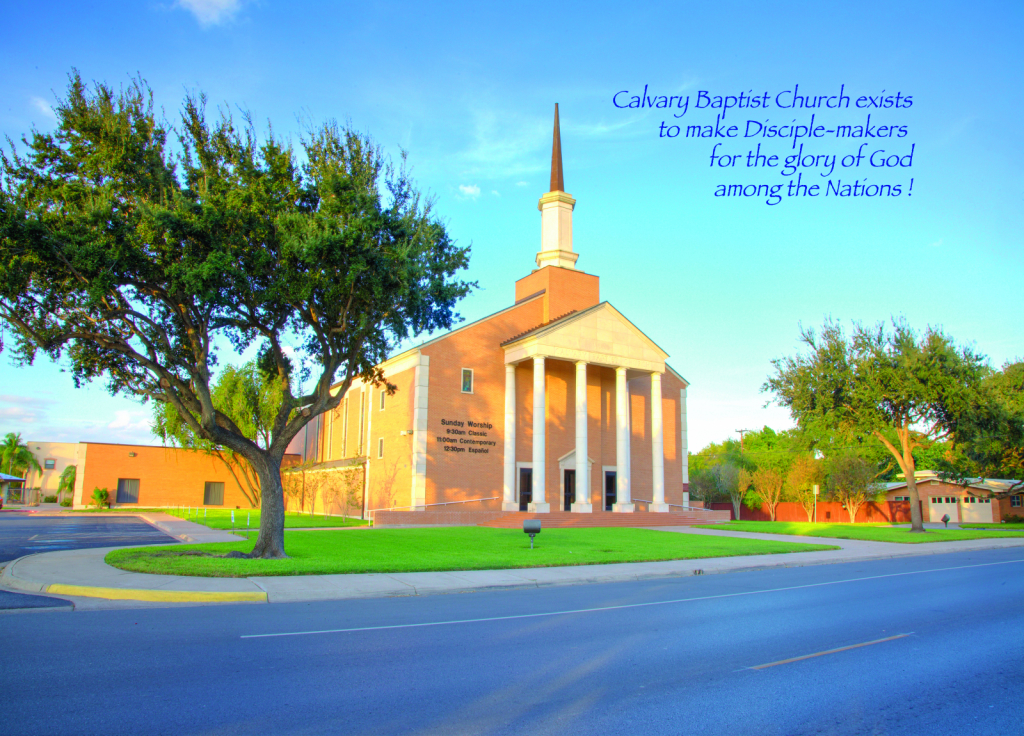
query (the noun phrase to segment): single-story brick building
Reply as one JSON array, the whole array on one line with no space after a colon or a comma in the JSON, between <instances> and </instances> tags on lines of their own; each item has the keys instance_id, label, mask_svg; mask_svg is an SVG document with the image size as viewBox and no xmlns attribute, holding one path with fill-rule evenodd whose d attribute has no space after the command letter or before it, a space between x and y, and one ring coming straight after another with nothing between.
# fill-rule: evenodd
<instances>
[{"instance_id":1,"label":"single-story brick building","mask_svg":"<svg viewBox=\"0 0 1024 736\"><path fill-rule=\"evenodd\" d=\"M966 487L942 479L937 472L929 470L915 471L915 478L922 507L922 515L925 520L936 522L946 515L954 522L997 523L1009 516L1024 516L1024 488L1019 486L1019 481L1008 479L972 478ZM890 501L909 501L906 480L886 485L886 498Z\"/></svg>"}]
</instances>

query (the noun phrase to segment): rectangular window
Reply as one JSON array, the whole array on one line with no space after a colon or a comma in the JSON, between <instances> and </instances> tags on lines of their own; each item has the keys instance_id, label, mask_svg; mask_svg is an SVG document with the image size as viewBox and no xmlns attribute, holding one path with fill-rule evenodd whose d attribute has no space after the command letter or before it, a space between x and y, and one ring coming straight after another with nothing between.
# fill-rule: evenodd
<instances>
[{"instance_id":1,"label":"rectangular window","mask_svg":"<svg viewBox=\"0 0 1024 736\"><path fill-rule=\"evenodd\" d=\"M385 402L386 390L381 390L380 392L379 407L379 411L383 411L385 407Z\"/></svg>"},{"instance_id":2,"label":"rectangular window","mask_svg":"<svg viewBox=\"0 0 1024 736\"><path fill-rule=\"evenodd\" d=\"M224 482L206 482L204 493L204 505L208 506L215 505L223 505L224 486Z\"/></svg>"},{"instance_id":3,"label":"rectangular window","mask_svg":"<svg viewBox=\"0 0 1024 736\"><path fill-rule=\"evenodd\" d=\"M346 397L343 402L342 417L342 457L344 458L348 457L347 447L348 425L348 415L349 399Z\"/></svg>"},{"instance_id":4,"label":"rectangular window","mask_svg":"<svg viewBox=\"0 0 1024 736\"><path fill-rule=\"evenodd\" d=\"M383 458L384 446L384 438L379 438L378 445L378 453L377 455L378 459Z\"/></svg>"},{"instance_id":5,"label":"rectangular window","mask_svg":"<svg viewBox=\"0 0 1024 736\"><path fill-rule=\"evenodd\" d=\"M55 469L55 459L44 459L44 470L51 470Z\"/></svg>"},{"instance_id":6,"label":"rectangular window","mask_svg":"<svg viewBox=\"0 0 1024 736\"><path fill-rule=\"evenodd\" d=\"M139 479L118 479L116 502L120 504L138 503L139 497Z\"/></svg>"},{"instance_id":7,"label":"rectangular window","mask_svg":"<svg viewBox=\"0 0 1024 736\"><path fill-rule=\"evenodd\" d=\"M462 393L473 393L473 369L462 369Z\"/></svg>"},{"instance_id":8,"label":"rectangular window","mask_svg":"<svg viewBox=\"0 0 1024 736\"><path fill-rule=\"evenodd\" d=\"M359 423L359 431L358 438L359 442L357 455L364 455L364 443L365 437L364 435L365 423L366 399L367 391L360 391L360 398Z\"/></svg>"},{"instance_id":9,"label":"rectangular window","mask_svg":"<svg viewBox=\"0 0 1024 736\"><path fill-rule=\"evenodd\" d=\"M1022 507L1022 498L1024 498L1020 495L1016 495L1011 497L1011 507Z\"/></svg>"}]
</instances>

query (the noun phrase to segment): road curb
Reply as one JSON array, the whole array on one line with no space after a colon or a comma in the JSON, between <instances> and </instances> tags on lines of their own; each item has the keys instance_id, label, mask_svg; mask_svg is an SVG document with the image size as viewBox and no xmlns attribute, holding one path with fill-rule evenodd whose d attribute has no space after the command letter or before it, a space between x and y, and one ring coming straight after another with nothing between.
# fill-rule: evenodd
<instances>
[{"instance_id":1,"label":"road curb","mask_svg":"<svg viewBox=\"0 0 1024 736\"><path fill-rule=\"evenodd\" d=\"M266 592L179 591L146 589L129 589L75 585L59 583L47 585L45 592L55 595L65 595L113 600L131 600L153 602L178 602L201 603L226 602L253 602L264 603L268 602Z\"/></svg>"}]
</instances>

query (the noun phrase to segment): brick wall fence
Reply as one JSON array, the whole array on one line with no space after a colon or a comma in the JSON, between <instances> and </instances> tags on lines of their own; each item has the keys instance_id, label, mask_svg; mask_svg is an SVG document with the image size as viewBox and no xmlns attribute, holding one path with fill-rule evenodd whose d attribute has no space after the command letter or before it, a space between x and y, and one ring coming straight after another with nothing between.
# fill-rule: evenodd
<instances>
[{"instance_id":1,"label":"brick wall fence","mask_svg":"<svg viewBox=\"0 0 1024 736\"><path fill-rule=\"evenodd\" d=\"M910 502L896 502L884 501L866 503L857 512L856 523L882 523L887 522L910 523ZM817 522L849 523L849 515L840 503L823 501L817 504ZM802 505L794 502L782 502L777 506L776 520L784 521L807 522L807 515ZM756 510L750 508L744 504L741 508L741 520L769 521L771 518L766 506ZM732 510L732 503L710 503L710 508L717 510Z\"/></svg>"}]
</instances>

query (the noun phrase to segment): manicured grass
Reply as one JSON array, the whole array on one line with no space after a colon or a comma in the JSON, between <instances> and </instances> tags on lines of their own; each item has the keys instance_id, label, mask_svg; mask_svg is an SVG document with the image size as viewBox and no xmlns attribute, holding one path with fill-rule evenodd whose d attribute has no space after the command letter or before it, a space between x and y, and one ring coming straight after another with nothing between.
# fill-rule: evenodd
<instances>
[{"instance_id":1,"label":"manicured grass","mask_svg":"<svg viewBox=\"0 0 1024 736\"><path fill-rule=\"evenodd\" d=\"M923 533L913 533L906 527L895 527L888 524L816 524L804 522L734 521L726 523L711 525L703 525L701 528L737 531L874 541L904 543L923 543L1024 536L1024 531L998 531L976 530L930 529Z\"/></svg>"},{"instance_id":2,"label":"manicured grass","mask_svg":"<svg viewBox=\"0 0 1024 736\"><path fill-rule=\"evenodd\" d=\"M99 513L122 514L147 513L163 513L207 526L214 529L232 530L231 509L204 509L194 507L190 510L174 508L131 508L121 507L112 509L96 509L76 510L72 513ZM311 515L303 513L287 512L285 516L285 528L304 528L361 526L367 526L368 522L363 520L338 516ZM251 529L258 530L260 523L260 511L255 509L236 509L234 529L245 529L248 521Z\"/></svg>"},{"instance_id":3,"label":"manicured grass","mask_svg":"<svg viewBox=\"0 0 1024 736\"><path fill-rule=\"evenodd\" d=\"M1024 524L1000 523L979 523L961 522L959 527L969 529L995 529L1011 531L1014 530L1024 531Z\"/></svg>"},{"instance_id":4,"label":"manicured grass","mask_svg":"<svg viewBox=\"0 0 1024 736\"><path fill-rule=\"evenodd\" d=\"M832 546L705 536L631 528L549 529L535 539L535 549L531 550L528 536L519 530L472 527L370 530L341 534L325 531L291 531L284 534L288 560L252 560L176 555L181 551L198 550L219 554L234 550L249 552L254 542L176 546L172 549L156 547L116 550L107 555L106 562L116 567L139 572L220 577L349 573L480 570L703 558L836 549Z\"/></svg>"},{"instance_id":5,"label":"manicured grass","mask_svg":"<svg viewBox=\"0 0 1024 736\"><path fill-rule=\"evenodd\" d=\"M367 526L368 522L363 520L336 516L311 515L302 513L288 512L285 515L285 527L298 529L302 528L360 526ZM232 529L231 509L206 509L206 516L203 509L193 509L191 513L174 509L156 510L216 529ZM258 529L260 524L260 510L235 509L235 520L234 529L245 529L248 522L251 529Z\"/></svg>"}]
</instances>

